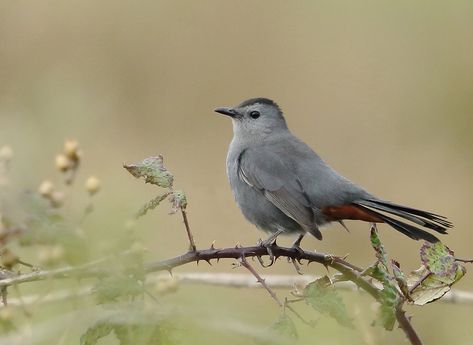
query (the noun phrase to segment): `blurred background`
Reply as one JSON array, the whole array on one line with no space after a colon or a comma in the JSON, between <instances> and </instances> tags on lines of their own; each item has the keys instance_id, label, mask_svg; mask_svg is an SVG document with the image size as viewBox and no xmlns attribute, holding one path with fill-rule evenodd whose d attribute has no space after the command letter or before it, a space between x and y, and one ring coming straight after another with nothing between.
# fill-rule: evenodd
<instances>
[{"instance_id":1,"label":"blurred background","mask_svg":"<svg viewBox=\"0 0 473 345\"><path fill-rule=\"evenodd\" d=\"M189 218L198 247L208 247L214 239L217 246L252 245L263 235L244 219L234 202L225 174L225 157L232 135L230 119L214 114L214 107L234 105L247 98L263 96L274 99L284 110L290 128L341 173L382 198L447 215L456 227L443 240L459 257L472 257L473 230L469 207L473 204L473 3L469 1L236 1L78 1L0 1L0 145L8 144L14 152L10 173L13 188L35 190L45 178L60 184L62 179L54 167L54 158L67 138L78 140L83 151L83 161L72 194L78 210L88 202L82 185L89 174L99 177L103 188L94 201L95 210L82 226L98 252L125 230L127 222L140 206L160 192L157 188L135 180L121 167L123 163L137 162L151 155L164 154L166 167L175 174L175 186L187 192ZM236 320L264 328L277 318L278 309L263 291L211 288L185 287L164 302L202 317ZM375 313L367 298L347 293L350 309L356 312L357 326L354 330L341 328L332 320L323 319L315 329L300 325L300 343L351 344L379 343L396 344L404 339L399 329L391 333L369 326ZM469 325L472 306L436 304L409 309L420 334L427 344L469 344L473 331ZM136 223L133 232L150 250L148 259L172 257L187 250L186 236L179 216L168 216L167 204ZM349 261L364 267L374 262L367 223L346 222L352 233L348 234L338 224L326 228L323 243L311 238L304 239L303 248L341 255L350 253ZM390 255L399 260L406 270L418 268L420 244L382 225L379 231ZM189 323L184 326L193 342L205 344L222 338L233 344L247 344L247 335L229 336L224 326L201 332L203 325ZM230 260L214 265L184 266L180 271L233 272ZM61 344L75 343L87 324L77 324L60 333ZM264 273L295 273L293 267L282 260ZM473 290L473 280L468 275L456 287ZM325 274L324 268L313 265L302 270L312 274ZM34 262L37 253L31 248L21 254ZM38 317L38 323L54 316L53 310ZM294 239L286 238L280 242L287 245ZM105 339L103 344L114 344L114 339Z\"/></svg>"}]
</instances>

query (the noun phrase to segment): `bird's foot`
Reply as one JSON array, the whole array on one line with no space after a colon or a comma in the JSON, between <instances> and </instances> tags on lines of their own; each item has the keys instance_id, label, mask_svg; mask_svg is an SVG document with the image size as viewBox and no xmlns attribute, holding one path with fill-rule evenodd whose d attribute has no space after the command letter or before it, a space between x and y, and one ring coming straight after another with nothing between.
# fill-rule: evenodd
<instances>
[{"instance_id":1,"label":"bird's foot","mask_svg":"<svg viewBox=\"0 0 473 345\"><path fill-rule=\"evenodd\" d=\"M275 246L277 246L276 239L272 238L268 238L270 239L264 240L264 241L260 239L257 244L258 245L265 248L268 254L270 260L269 264L265 264L262 259L261 257L257 257L261 265L266 268L271 266L274 264L275 260L275 256L272 249Z\"/></svg>"},{"instance_id":2,"label":"bird's foot","mask_svg":"<svg viewBox=\"0 0 473 345\"><path fill-rule=\"evenodd\" d=\"M300 264L300 259L297 259L303 255L304 254L304 250L300 247L300 243L303 237L303 235L300 235L297 240L293 243L292 248L296 250L297 252L297 256L298 258L288 258L292 263L297 273L301 275L303 274L301 271L300 267L299 262Z\"/></svg>"}]
</instances>

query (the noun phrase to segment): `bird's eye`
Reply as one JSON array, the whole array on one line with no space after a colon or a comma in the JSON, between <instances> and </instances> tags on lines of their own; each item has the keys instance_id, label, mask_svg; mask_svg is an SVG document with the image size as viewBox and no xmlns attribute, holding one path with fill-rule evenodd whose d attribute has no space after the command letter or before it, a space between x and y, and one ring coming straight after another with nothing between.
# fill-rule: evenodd
<instances>
[{"instance_id":1,"label":"bird's eye","mask_svg":"<svg viewBox=\"0 0 473 345\"><path fill-rule=\"evenodd\" d=\"M252 111L251 110L250 115L253 119L256 119L260 117L260 112L256 111Z\"/></svg>"}]
</instances>

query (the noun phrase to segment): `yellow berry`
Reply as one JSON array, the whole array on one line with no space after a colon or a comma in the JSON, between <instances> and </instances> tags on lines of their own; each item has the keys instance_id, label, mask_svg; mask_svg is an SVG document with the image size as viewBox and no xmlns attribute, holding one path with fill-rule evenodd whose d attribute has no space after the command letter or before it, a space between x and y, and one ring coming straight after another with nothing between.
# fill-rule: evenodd
<instances>
[{"instance_id":1,"label":"yellow berry","mask_svg":"<svg viewBox=\"0 0 473 345\"><path fill-rule=\"evenodd\" d=\"M63 172L67 171L71 166L72 165L70 160L66 155L62 154L58 154L55 159L56 167L59 170Z\"/></svg>"},{"instance_id":2,"label":"yellow berry","mask_svg":"<svg viewBox=\"0 0 473 345\"><path fill-rule=\"evenodd\" d=\"M38 189L39 193L44 197L50 197L52 194L54 190L54 186L52 182L48 180L44 180L40 185Z\"/></svg>"},{"instance_id":3,"label":"yellow berry","mask_svg":"<svg viewBox=\"0 0 473 345\"><path fill-rule=\"evenodd\" d=\"M66 140L64 146L64 152L66 156L72 159L76 159L78 155L79 147L79 143L75 140Z\"/></svg>"},{"instance_id":4,"label":"yellow berry","mask_svg":"<svg viewBox=\"0 0 473 345\"><path fill-rule=\"evenodd\" d=\"M100 189L100 180L94 176L90 176L86 181L85 186L86 189L89 194L92 195L96 194Z\"/></svg>"}]
</instances>

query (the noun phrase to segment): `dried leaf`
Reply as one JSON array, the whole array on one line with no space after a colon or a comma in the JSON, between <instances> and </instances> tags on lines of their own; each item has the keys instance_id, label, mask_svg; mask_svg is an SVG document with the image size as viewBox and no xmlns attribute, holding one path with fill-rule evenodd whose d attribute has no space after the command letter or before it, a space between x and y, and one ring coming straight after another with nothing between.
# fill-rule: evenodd
<instances>
[{"instance_id":1,"label":"dried leaf","mask_svg":"<svg viewBox=\"0 0 473 345\"><path fill-rule=\"evenodd\" d=\"M172 173L167 170L164 166L163 161L163 157L164 156L160 155L156 157L151 157L144 159L141 163L126 165L122 166L135 177L138 178L144 178L146 183L154 184L161 187L166 188L172 187L173 183L173 177Z\"/></svg>"},{"instance_id":2,"label":"dried leaf","mask_svg":"<svg viewBox=\"0 0 473 345\"><path fill-rule=\"evenodd\" d=\"M466 270L462 265L458 265L455 273L447 277L438 275L432 273L424 266L413 272L407 277L407 283L411 290L410 295L415 305L424 305L440 298L450 290L452 285L459 281L465 274Z\"/></svg>"},{"instance_id":3,"label":"dried leaf","mask_svg":"<svg viewBox=\"0 0 473 345\"><path fill-rule=\"evenodd\" d=\"M171 202L172 206L170 214L171 213L175 213L180 209L186 209L187 205L187 199L185 193L182 191L175 191L171 193L169 200Z\"/></svg>"}]
</instances>

